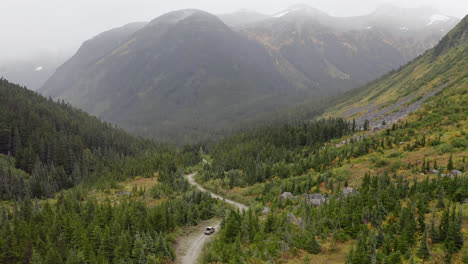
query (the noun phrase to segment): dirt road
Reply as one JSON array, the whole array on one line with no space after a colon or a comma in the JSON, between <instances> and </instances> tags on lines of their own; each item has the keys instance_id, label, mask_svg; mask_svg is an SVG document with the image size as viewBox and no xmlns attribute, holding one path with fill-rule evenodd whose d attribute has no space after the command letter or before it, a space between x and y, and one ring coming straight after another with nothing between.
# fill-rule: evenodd
<instances>
[{"instance_id":1,"label":"dirt road","mask_svg":"<svg viewBox=\"0 0 468 264\"><path fill-rule=\"evenodd\" d=\"M197 173L193 173L186 176L190 184L195 186L199 191L210 193L210 195L214 198L222 200L237 207L241 210L248 210L248 206L245 205L237 202L226 199L225 198L215 194L208 191L197 183L194 178L194 177L196 174Z\"/></svg>"},{"instance_id":2,"label":"dirt road","mask_svg":"<svg viewBox=\"0 0 468 264\"><path fill-rule=\"evenodd\" d=\"M203 225L203 224L196 227L194 232L190 234L185 237L180 241L176 251L178 254L177 263L184 264L193 264L197 263L197 259L198 259L206 243L211 240L216 233L212 235L204 235L204 230L208 225ZM216 219L208 223L204 223L215 228L218 233L220 225L220 220Z\"/></svg>"},{"instance_id":3,"label":"dirt road","mask_svg":"<svg viewBox=\"0 0 468 264\"><path fill-rule=\"evenodd\" d=\"M179 245L177 251L180 252L177 263L184 264L195 264L199 258L205 244L214 236L219 232L220 220L214 220L209 224L217 230L213 235L204 235L205 226L197 227L195 232L183 239ZM207 191L206 189L202 187L195 181L194 176L197 174L195 173L186 176L190 184L196 187L200 191L209 193L214 198L219 199L236 206L241 210L246 210L249 208L247 206L230 200L225 199L225 198Z\"/></svg>"}]
</instances>

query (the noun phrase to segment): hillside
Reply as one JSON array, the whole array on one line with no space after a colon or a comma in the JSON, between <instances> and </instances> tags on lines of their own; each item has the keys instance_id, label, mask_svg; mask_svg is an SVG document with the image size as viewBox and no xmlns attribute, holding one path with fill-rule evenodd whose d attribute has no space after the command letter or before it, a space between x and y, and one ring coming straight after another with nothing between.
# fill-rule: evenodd
<instances>
[{"instance_id":1,"label":"hillside","mask_svg":"<svg viewBox=\"0 0 468 264\"><path fill-rule=\"evenodd\" d=\"M55 102L27 89L0 78L0 174L0 263L172 263L176 258L174 248L175 236L183 233L185 228L195 225L200 221L210 219L221 212L222 205L208 195L190 189L190 185L177 170L199 161L198 148L188 146L181 150L130 136L121 130L63 102Z\"/></svg>"},{"instance_id":2,"label":"hillside","mask_svg":"<svg viewBox=\"0 0 468 264\"><path fill-rule=\"evenodd\" d=\"M417 110L411 107L416 103L422 103L427 97L435 94L447 86L462 85L467 76L466 69L468 58L467 18L465 17L456 28L446 35L434 49L428 51L423 55L397 71L392 72L381 78L361 88L353 90L337 99L335 105L326 109L323 117L338 116L350 119L355 117L361 127L366 118L375 127L384 122L390 125L398 119L405 116L407 112Z\"/></svg>"},{"instance_id":3,"label":"hillside","mask_svg":"<svg viewBox=\"0 0 468 264\"><path fill-rule=\"evenodd\" d=\"M356 120L326 119L263 128L228 138L210 147L197 179L205 188L231 199L248 204L252 210L243 213L233 212L225 218L226 226L219 238L209 246L203 257L204 262L228 263L232 262L333 263L465 263L468 259L468 249L466 241L468 237L467 199L468 111L467 39L468 17L465 17L438 45L404 67L342 97L331 99L328 103L338 102L338 106L328 107L325 117L342 115L352 107L359 110L352 113ZM369 105L382 104L380 110L393 107L387 117L409 107L404 114L395 119L376 120L370 119L364 125L357 122L359 116L374 114ZM415 96L401 103L398 99Z\"/></svg>"},{"instance_id":4,"label":"hillside","mask_svg":"<svg viewBox=\"0 0 468 264\"><path fill-rule=\"evenodd\" d=\"M157 150L157 145L149 140L138 139L128 135L124 131L113 126L72 107L64 102L55 102L27 89L11 83L4 79L0 79L0 110L2 114L0 118L0 153L2 162L0 168L0 199L22 199L26 197L50 197L60 190L69 188L86 180L91 180L102 163L115 161L129 156L136 157L140 156L146 151ZM11 173L11 169L17 169L28 174L16 173Z\"/></svg>"},{"instance_id":5,"label":"hillside","mask_svg":"<svg viewBox=\"0 0 468 264\"><path fill-rule=\"evenodd\" d=\"M426 27L416 29L409 34L394 34L386 29L339 29L317 20L314 13L298 11L280 17L264 18L258 14L246 12L220 16L229 23L236 24L240 19L245 21L245 25L229 27L219 18L206 12L195 10L180 10L163 15L146 24L142 23L130 25L104 33L90 40L46 82L40 92L55 99L59 97L90 113L117 124L129 131L140 135L178 142L192 142L197 140L218 138L232 128L248 119L273 113L278 110L303 102L310 98L318 98L339 93L364 83L405 63L436 43L443 36L438 28ZM421 33L428 37L412 37ZM443 24L449 27L453 21L448 21ZM340 19L329 17L334 21Z\"/></svg>"}]
</instances>

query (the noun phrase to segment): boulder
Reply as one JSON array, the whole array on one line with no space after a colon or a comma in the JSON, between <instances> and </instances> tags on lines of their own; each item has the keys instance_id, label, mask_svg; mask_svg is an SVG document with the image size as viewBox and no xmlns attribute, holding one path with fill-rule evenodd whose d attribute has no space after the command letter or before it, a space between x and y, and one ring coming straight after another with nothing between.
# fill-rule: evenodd
<instances>
[{"instance_id":1,"label":"boulder","mask_svg":"<svg viewBox=\"0 0 468 264\"><path fill-rule=\"evenodd\" d=\"M434 169L427 171L431 174L435 174L436 175L440 172L437 170Z\"/></svg>"},{"instance_id":2,"label":"boulder","mask_svg":"<svg viewBox=\"0 0 468 264\"><path fill-rule=\"evenodd\" d=\"M309 204L311 204L315 206L319 206L323 204L322 203L325 201L321 199L310 199L309 202Z\"/></svg>"},{"instance_id":3,"label":"boulder","mask_svg":"<svg viewBox=\"0 0 468 264\"><path fill-rule=\"evenodd\" d=\"M311 204L315 206L319 206L325 202L325 199L323 195L321 194L315 193L317 194L311 194L305 195L307 204Z\"/></svg>"},{"instance_id":4,"label":"boulder","mask_svg":"<svg viewBox=\"0 0 468 264\"><path fill-rule=\"evenodd\" d=\"M350 194L354 193L356 191L351 187L346 187L342 192L345 197L349 195Z\"/></svg>"},{"instance_id":5,"label":"boulder","mask_svg":"<svg viewBox=\"0 0 468 264\"><path fill-rule=\"evenodd\" d=\"M324 199L323 195L321 194L317 194L318 193L314 194L310 194L309 196L309 199Z\"/></svg>"},{"instance_id":6,"label":"boulder","mask_svg":"<svg viewBox=\"0 0 468 264\"><path fill-rule=\"evenodd\" d=\"M452 176L458 176L462 175L462 172L458 170L452 170L451 173Z\"/></svg>"},{"instance_id":7,"label":"boulder","mask_svg":"<svg viewBox=\"0 0 468 264\"><path fill-rule=\"evenodd\" d=\"M292 213L288 212L287 214L287 218L289 222L295 223L296 221L296 216Z\"/></svg>"},{"instance_id":8,"label":"boulder","mask_svg":"<svg viewBox=\"0 0 468 264\"><path fill-rule=\"evenodd\" d=\"M293 195L291 192L285 192L280 195L280 199L285 200L289 199L293 199L294 196Z\"/></svg>"},{"instance_id":9,"label":"boulder","mask_svg":"<svg viewBox=\"0 0 468 264\"><path fill-rule=\"evenodd\" d=\"M268 214L270 212L270 208L268 207L264 207L263 212L262 210L262 214Z\"/></svg>"},{"instance_id":10,"label":"boulder","mask_svg":"<svg viewBox=\"0 0 468 264\"><path fill-rule=\"evenodd\" d=\"M128 196L132 193L129 191L124 190L124 191L119 192L118 195L119 196Z\"/></svg>"},{"instance_id":11,"label":"boulder","mask_svg":"<svg viewBox=\"0 0 468 264\"><path fill-rule=\"evenodd\" d=\"M287 252L291 249L290 248L286 242L282 241L280 241L280 250L283 252Z\"/></svg>"}]
</instances>

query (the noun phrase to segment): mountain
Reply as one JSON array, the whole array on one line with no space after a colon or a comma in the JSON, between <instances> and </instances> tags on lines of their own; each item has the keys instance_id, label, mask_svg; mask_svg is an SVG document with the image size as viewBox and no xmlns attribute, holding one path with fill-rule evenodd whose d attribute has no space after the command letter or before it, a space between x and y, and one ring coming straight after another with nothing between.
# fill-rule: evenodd
<instances>
[{"instance_id":1,"label":"mountain","mask_svg":"<svg viewBox=\"0 0 468 264\"><path fill-rule=\"evenodd\" d=\"M302 6L277 17L265 18L259 14L239 13L230 16L232 25L242 17L251 16L253 22L230 28L214 15L198 10L180 10L163 15L148 23L133 24L106 32L84 43L75 55L57 70L40 91L47 96L64 99L74 105L141 135L180 142L208 139L226 134L226 130L244 120L270 113L307 100L337 94L364 83L402 65L436 43L439 33L428 39L413 39L412 35L405 37L397 36L386 30L352 30L338 29L322 21L342 21L314 9Z\"/></svg>"},{"instance_id":2,"label":"mountain","mask_svg":"<svg viewBox=\"0 0 468 264\"><path fill-rule=\"evenodd\" d=\"M363 84L408 62L432 47L459 21L455 18L437 16L434 10L418 9L407 9L388 6L379 8L374 12L365 16L344 18L331 16L307 5L297 5L276 14L272 18L245 26L241 29L242 33L264 45L275 58L286 76L294 78L296 82L308 87L314 86L320 87L329 92L344 91ZM432 20L435 18L443 18L443 20ZM441 31L442 26L446 29Z\"/></svg>"},{"instance_id":3,"label":"mountain","mask_svg":"<svg viewBox=\"0 0 468 264\"><path fill-rule=\"evenodd\" d=\"M87 57L89 46L95 43L94 39L84 44L73 58L61 67L57 72L44 86L41 92L47 95L62 98L92 113L117 123L128 129L143 132L147 130L168 136L174 134L178 134L177 129L202 125L201 119L210 124L227 123L231 122L229 112L236 112L240 117L273 108L282 103L278 95L286 95L288 90L285 81L274 66L274 62L262 45L248 39L230 29L216 16L197 10L183 10L164 15L152 21L123 41L120 45L108 46L108 50ZM100 35L95 39L104 39ZM196 133L196 127L191 132Z\"/></svg>"}]
</instances>

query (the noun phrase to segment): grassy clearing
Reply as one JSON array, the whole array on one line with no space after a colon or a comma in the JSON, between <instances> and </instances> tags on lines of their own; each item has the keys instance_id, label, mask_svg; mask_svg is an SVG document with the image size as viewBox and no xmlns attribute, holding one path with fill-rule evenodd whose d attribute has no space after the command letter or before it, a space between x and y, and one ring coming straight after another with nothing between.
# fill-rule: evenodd
<instances>
[{"instance_id":1,"label":"grassy clearing","mask_svg":"<svg viewBox=\"0 0 468 264\"><path fill-rule=\"evenodd\" d=\"M168 198L160 198L156 199L151 193L151 189L156 187L159 185L158 178L158 173L154 173L154 177L148 178L138 177L122 182L118 183L114 188L105 189L104 191L93 190L89 192L88 197L91 199L95 199L99 202L103 202L108 200L114 202L118 204L124 200L131 198L137 200L142 201L148 206L154 206L162 204Z\"/></svg>"}]
</instances>

